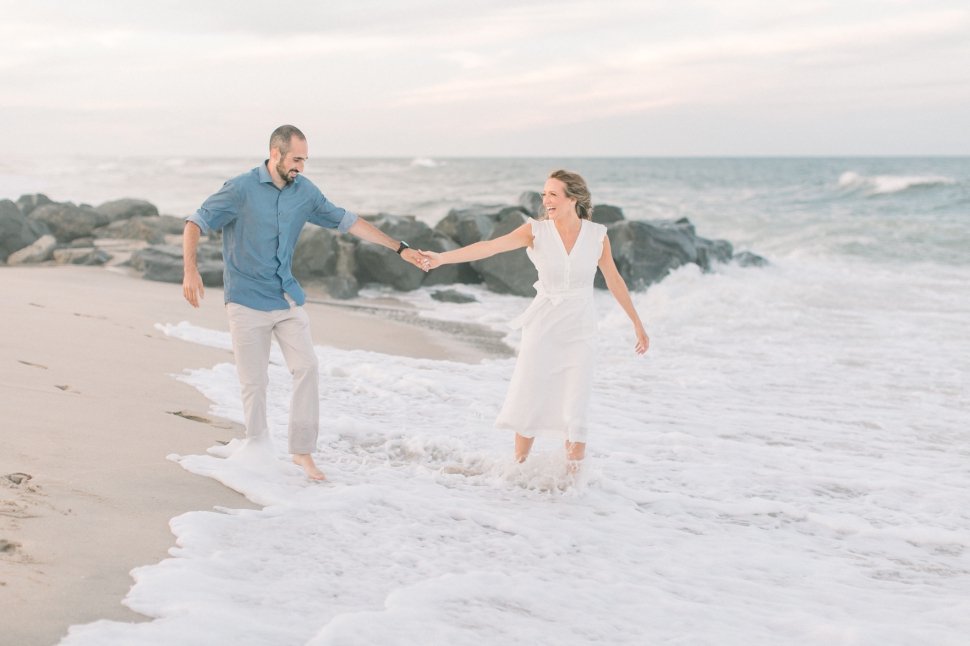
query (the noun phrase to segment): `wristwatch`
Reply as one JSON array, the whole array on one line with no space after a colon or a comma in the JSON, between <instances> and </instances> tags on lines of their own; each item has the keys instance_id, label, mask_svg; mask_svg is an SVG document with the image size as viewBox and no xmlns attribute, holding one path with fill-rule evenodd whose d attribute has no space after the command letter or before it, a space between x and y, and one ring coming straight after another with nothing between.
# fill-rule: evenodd
<instances>
[{"instance_id":1,"label":"wristwatch","mask_svg":"<svg viewBox=\"0 0 970 646\"><path fill-rule=\"evenodd\" d=\"M406 242L402 240L398 248L396 253L400 256L403 252L403 251L410 248L410 245Z\"/></svg>"}]
</instances>

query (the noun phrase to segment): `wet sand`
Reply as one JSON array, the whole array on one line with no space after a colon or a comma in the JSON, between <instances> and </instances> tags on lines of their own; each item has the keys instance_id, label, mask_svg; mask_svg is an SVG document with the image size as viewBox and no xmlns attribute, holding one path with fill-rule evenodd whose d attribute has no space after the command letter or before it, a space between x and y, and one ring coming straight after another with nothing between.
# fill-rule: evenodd
<instances>
[{"instance_id":1,"label":"wet sand","mask_svg":"<svg viewBox=\"0 0 970 646\"><path fill-rule=\"evenodd\" d=\"M218 507L252 507L243 497L212 480L187 473L165 456L196 453L244 434L240 425L209 415L207 399L173 377L185 370L233 361L230 352L171 339L154 328L155 324L185 321L207 328L227 330L221 289L208 289L202 307L195 311L181 298L181 286L140 280L102 267L0 267L3 307L0 323L0 576L0 643L25 645L57 643L71 625L104 619L139 621L146 619L121 604L132 582L130 569L164 559L175 542L168 521L181 513ZM475 361L495 352L468 336L420 326L412 320L364 308L309 302L315 344L420 357Z\"/></svg>"}]
</instances>

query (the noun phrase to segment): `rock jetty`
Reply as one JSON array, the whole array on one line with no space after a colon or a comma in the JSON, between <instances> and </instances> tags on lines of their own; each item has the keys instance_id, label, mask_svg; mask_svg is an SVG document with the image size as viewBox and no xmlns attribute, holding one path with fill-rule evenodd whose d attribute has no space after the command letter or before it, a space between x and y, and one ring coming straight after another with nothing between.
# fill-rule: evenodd
<instances>
[{"instance_id":1,"label":"rock jetty","mask_svg":"<svg viewBox=\"0 0 970 646\"><path fill-rule=\"evenodd\" d=\"M147 279L175 283L182 282L181 233L184 219L159 213L155 206L144 200L127 198L94 205L55 202L40 194L21 196L16 202L0 199L0 264L46 264L124 265ZM294 256L293 273L301 282L322 287L334 298L342 299L355 297L362 286L376 283L407 291L423 286L482 284L494 292L533 296L537 273L523 249L471 263L444 266L427 274L400 261L394 251L309 224L301 234ZM618 206L596 205L591 219L606 225L616 266L631 290L643 290L684 264L696 264L704 271L712 271L716 264L733 262L747 266L767 265L766 259L747 251L735 253L731 242L700 237L689 220L627 220ZM502 236L532 218L541 217L541 197L536 192L524 192L514 204L481 205L453 210L433 227L410 215L379 214L362 216L394 238L405 239L415 248L443 251ZM223 269L221 239L217 234L202 238L198 254L200 271L207 286L221 286ZM606 287L601 276L597 276L597 287Z\"/></svg>"}]
</instances>

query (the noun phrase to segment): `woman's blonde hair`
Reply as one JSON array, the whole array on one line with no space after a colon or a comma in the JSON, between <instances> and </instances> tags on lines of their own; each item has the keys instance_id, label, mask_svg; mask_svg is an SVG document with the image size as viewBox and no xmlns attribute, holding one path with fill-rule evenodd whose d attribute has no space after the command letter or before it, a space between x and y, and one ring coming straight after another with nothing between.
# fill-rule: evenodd
<instances>
[{"instance_id":1,"label":"woman's blonde hair","mask_svg":"<svg viewBox=\"0 0 970 646\"><path fill-rule=\"evenodd\" d=\"M556 170L550 174L550 178L556 179L564 183L565 187L565 196L576 200L576 211L579 218L584 219L591 220L592 209L591 198L589 190L585 180L579 174L564 170Z\"/></svg>"}]
</instances>

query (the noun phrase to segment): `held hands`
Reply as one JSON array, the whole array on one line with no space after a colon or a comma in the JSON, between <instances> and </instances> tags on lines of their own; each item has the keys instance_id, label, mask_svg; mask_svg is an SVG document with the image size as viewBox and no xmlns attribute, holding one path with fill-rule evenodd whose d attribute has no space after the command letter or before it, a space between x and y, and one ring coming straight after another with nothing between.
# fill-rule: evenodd
<instances>
[{"instance_id":1,"label":"held hands","mask_svg":"<svg viewBox=\"0 0 970 646\"><path fill-rule=\"evenodd\" d=\"M421 251L409 248L404 250L401 254L401 257L406 261L425 272L432 268L430 258L428 254L434 252L429 252Z\"/></svg>"},{"instance_id":2,"label":"held hands","mask_svg":"<svg viewBox=\"0 0 970 646\"><path fill-rule=\"evenodd\" d=\"M431 251L410 249L406 249L401 255L408 262L422 270L427 272L440 266L443 262L440 253Z\"/></svg>"},{"instance_id":3,"label":"held hands","mask_svg":"<svg viewBox=\"0 0 970 646\"><path fill-rule=\"evenodd\" d=\"M434 269L444 264L440 253L431 251L422 251L420 252L423 254L426 261L426 270Z\"/></svg>"}]
</instances>

